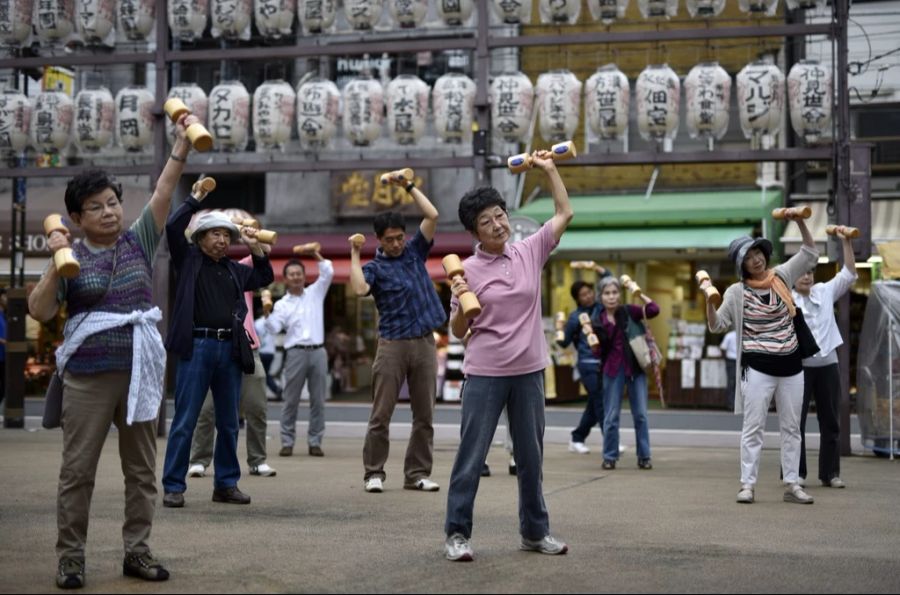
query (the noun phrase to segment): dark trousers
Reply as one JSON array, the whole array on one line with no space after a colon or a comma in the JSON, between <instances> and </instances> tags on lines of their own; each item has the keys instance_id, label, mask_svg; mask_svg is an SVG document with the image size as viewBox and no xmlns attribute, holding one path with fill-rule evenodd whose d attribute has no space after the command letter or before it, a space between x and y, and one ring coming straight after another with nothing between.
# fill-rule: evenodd
<instances>
[{"instance_id":1,"label":"dark trousers","mask_svg":"<svg viewBox=\"0 0 900 595\"><path fill-rule=\"evenodd\" d=\"M814 399L820 431L819 472L818 476L820 480L826 482L840 475L840 449L839 440L840 436L839 415L840 393L841 382L838 363L821 367L804 367L804 389L801 419L801 449L799 475L805 479L807 475L805 436L806 421L810 404Z\"/></svg>"},{"instance_id":2,"label":"dark trousers","mask_svg":"<svg viewBox=\"0 0 900 595\"><path fill-rule=\"evenodd\" d=\"M589 364L579 364L578 368L582 383L588 393L588 401L579 424L571 434L572 442L584 442L596 424L602 429L603 413L602 377L599 368L599 362Z\"/></svg>"}]
</instances>

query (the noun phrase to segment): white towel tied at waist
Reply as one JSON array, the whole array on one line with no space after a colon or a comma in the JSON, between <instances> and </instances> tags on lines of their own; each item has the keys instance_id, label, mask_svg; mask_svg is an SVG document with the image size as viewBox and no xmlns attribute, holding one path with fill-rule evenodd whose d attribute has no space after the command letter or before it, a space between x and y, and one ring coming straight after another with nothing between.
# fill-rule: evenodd
<instances>
[{"instance_id":1,"label":"white towel tied at waist","mask_svg":"<svg viewBox=\"0 0 900 595\"><path fill-rule=\"evenodd\" d=\"M144 422L156 419L162 397L166 359L166 352L156 325L163 317L158 306L146 311L135 310L128 314L105 312L87 312L79 314L68 320L65 329L65 339L56 352L57 367L61 375L68 361L88 337L97 333L129 324L133 326L133 348L132 373L129 388L126 419L128 426L135 422ZM70 329L75 329L73 335L69 335Z\"/></svg>"}]
</instances>

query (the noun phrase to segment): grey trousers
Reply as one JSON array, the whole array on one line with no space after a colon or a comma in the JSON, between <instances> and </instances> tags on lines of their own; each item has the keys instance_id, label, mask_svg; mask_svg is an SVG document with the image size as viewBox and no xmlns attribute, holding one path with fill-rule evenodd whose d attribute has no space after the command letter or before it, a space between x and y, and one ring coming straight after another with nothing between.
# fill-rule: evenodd
<instances>
[{"instance_id":1,"label":"grey trousers","mask_svg":"<svg viewBox=\"0 0 900 595\"><path fill-rule=\"evenodd\" d=\"M255 370L253 374L243 374L240 398L240 412L246 423L247 463L251 468L266 462L266 440L267 420L265 387L266 375L260 359L258 351L254 350ZM205 467L209 467L213 457L215 421L214 402L210 392L208 392L199 416L193 436L190 458L190 464L201 464Z\"/></svg>"},{"instance_id":2,"label":"grey trousers","mask_svg":"<svg viewBox=\"0 0 900 595\"><path fill-rule=\"evenodd\" d=\"M321 446L325 431L325 408L327 363L327 354L324 348L309 350L298 348L286 349L284 366L285 384L283 394L284 402L281 423L281 441L283 447L294 447L295 441L297 412L304 384L309 383L310 405L310 414L307 441L309 446Z\"/></svg>"}]
</instances>

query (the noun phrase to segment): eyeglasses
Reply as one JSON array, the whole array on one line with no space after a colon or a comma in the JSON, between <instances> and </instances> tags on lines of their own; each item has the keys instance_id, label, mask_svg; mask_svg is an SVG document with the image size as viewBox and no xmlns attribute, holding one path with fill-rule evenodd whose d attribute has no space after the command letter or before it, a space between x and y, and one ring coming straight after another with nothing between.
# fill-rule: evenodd
<instances>
[{"instance_id":1,"label":"eyeglasses","mask_svg":"<svg viewBox=\"0 0 900 595\"><path fill-rule=\"evenodd\" d=\"M117 198L112 198L104 205L93 203L86 207L82 207L82 213L99 217L107 208L114 211L121 206L121 201Z\"/></svg>"}]
</instances>

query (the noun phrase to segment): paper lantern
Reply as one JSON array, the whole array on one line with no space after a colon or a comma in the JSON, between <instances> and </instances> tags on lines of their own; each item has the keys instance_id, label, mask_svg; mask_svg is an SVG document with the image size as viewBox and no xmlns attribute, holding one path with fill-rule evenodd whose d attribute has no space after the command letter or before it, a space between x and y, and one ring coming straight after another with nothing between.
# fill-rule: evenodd
<instances>
[{"instance_id":1,"label":"paper lantern","mask_svg":"<svg viewBox=\"0 0 900 595\"><path fill-rule=\"evenodd\" d=\"M717 16L721 14L725 7L725 0L685 0L687 10L690 16L696 18L707 18Z\"/></svg>"},{"instance_id":2,"label":"paper lantern","mask_svg":"<svg viewBox=\"0 0 900 595\"><path fill-rule=\"evenodd\" d=\"M581 9L581 0L539 0L539 13L542 24L574 24L578 19Z\"/></svg>"},{"instance_id":3,"label":"paper lantern","mask_svg":"<svg viewBox=\"0 0 900 595\"><path fill-rule=\"evenodd\" d=\"M677 16L678 0L638 0L639 9L643 18L667 18Z\"/></svg>"},{"instance_id":4,"label":"paper lantern","mask_svg":"<svg viewBox=\"0 0 900 595\"><path fill-rule=\"evenodd\" d=\"M348 21L354 29L361 30L370 30L380 21L383 10L383 0L344 0L344 5L345 15Z\"/></svg>"},{"instance_id":5,"label":"paper lantern","mask_svg":"<svg viewBox=\"0 0 900 595\"><path fill-rule=\"evenodd\" d=\"M532 5L532 0L492 0L491 3L497 16L505 23L510 24L528 23L531 19Z\"/></svg>"},{"instance_id":6,"label":"paper lantern","mask_svg":"<svg viewBox=\"0 0 900 595\"><path fill-rule=\"evenodd\" d=\"M167 0L168 10L168 22L172 37L187 41L200 39L206 27L208 18L209 0Z\"/></svg>"},{"instance_id":7,"label":"paper lantern","mask_svg":"<svg viewBox=\"0 0 900 595\"><path fill-rule=\"evenodd\" d=\"M739 0L739 8L742 12L749 13L764 13L769 16L776 15L778 0Z\"/></svg>"},{"instance_id":8,"label":"paper lantern","mask_svg":"<svg viewBox=\"0 0 900 595\"><path fill-rule=\"evenodd\" d=\"M128 39L134 41L145 40L151 32L155 23L155 10L156 2L152 0L118 0L117 23L119 30L123 32Z\"/></svg>"},{"instance_id":9,"label":"paper lantern","mask_svg":"<svg viewBox=\"0 0 900 595\"><path fill-rule=\"evenodd\" d=\"M115 0L77 0L75 14L76 29L86 43L102 43L113 32L115 24Z\"/></svg>"},{"instance_id":10,"label":"paper lantern","mask_svg":"<svg viewBox=\"0 0 900 595\"><path fill-rule=\"evenodd\" d=\"M251 0L210 0L211 34L214 38L223 37L227 39L249 39L251 16L253 9Z\"/></svg>"},{"instance_id":11,"label":"paper lantern","mask_svg":"<svg viewBox=\"0 0 900 595\"><path fill-rule=\"evenodd\" d=\"M599 68L587 81L585 87L585 108L587 121L590 128L601 140L614 140L627 137L630 100L630 88L627 76L619 70L616 65L611 64Z\"/></svg>"},{"instance_id":12,"label":"paper lantern","mask_svg":"<svg viewBox=\"0 0 900 595\"><path fill-rule=\"evenodd\" d=\"M337 9L337 0L298 0L298 17L306 34L316 34L328 29L333 26Z\"/></svg>"},{"instance_id":13,"label":"paper lantern","mask_svg":"<svg viewBox=\"0 0 900 595\"><path fill-rule=\"evenodd\" d=\"M367 146L380 137L384 118L384 95L381 83L369 77L360 77L352 80L345 86L342 93L344 133L353 144L359 146Z\"/></svg>"},{"instance_id":14,"label":"paper lantern","mask_svg":"<svg viewBox=\"0 0 900 595\"><path fill-rule=\"evenodd\" d=\"M154 95L144 86L130 86L120 90L115 99L116 107L116 127L119 145L127 151L140 151L152 144L154 119L153 113L154 103Z\"/></svg>"},{"instance_id":15,"label":"paper lantern","mask_svg":"<svg viewBox=\"0 0 900 595\"><path fill-rule=\"evenodd\" d=\"M295 116L296 94L291 86L283 80L273 80L262 83L255 91L253 97L253 116L252 125L254 137L257 143L257 148L270 149L280 149L290 140L291 132Z\"/></svg>"},{"instance_id":16,"label":"paper lantern","mask_svg":"<svg viewBox=\"0 0 900 595\"><path fill-rule=\"evenodd\" d=\"M33 8L33 0L0 0L0 46L7 46L14 47L21 46L32 32Z\"/></svg>"},{"instance_id":17,"label":"paper lantern","mask_svg":"<svg viewBox=\"0 0 900 595\"><path fill-rule=\"evenodd\" d=\"M75 115L74 138L77 147L86 152L96 152L108 146L112 140L115 116L115 103L112 95L109 90L104 87L83 89L75 97Z\"/></svg>"},{"instance_id":18,"label":"paper lantern","mask_svg":"<svg viewBox=\"0 0 900 595\"><path fill-rule=\"evenodd\" d=\"M644 69L637 79L636 90L637 117L639 132L644 140L661 141L674 139L677 135L679 120L680 90L680 80L673 70L666 65L651 65Z\"/></svg>"},{"instance_id":19,"label":"paper lantern","mask_svg":"<svg viewBox=\"0 0 900 595\"><path fill-rule=\"evenodd\" d=\"M434 122L437 135L446 143L457 144L471 139L472 125L474 118L474 104L476 89L474 81L464 74L451 72L443 75L435 83L432 93L432 102L434 114Z\"/></svg>"},{"instance_id":20,"label":"paper lantern","mask_svg":"<svg viewBox=\"0 0 900 595\"><path fill-rule=\"evenodd\" d=\"M428 0L388 0L390 11L394 19L401 28L411 28L421 26L424 21L427 14L428 6Z\"/></svg>"},{"instance_id":21,"label":"paper lantern","mask_svg":"<svg viewBox=\"0 0 900 595\"><path fill-rule=\"evenodd\" d=\"M786 0L786 5L789 10L800 9L812 9L826 6L825 0Z\"/></svg>"},{"instance_id":22,"label":"paper lantern","mask_svg":"<svg viewBox=\"0 0 900 595\"><path fill-rule=\"evenodd\" d=\"M534 87L528 77L520 72L509 72L497 76L492 80L489 91L489 96L491 107L491 119L493 128L506 142L527 142L534 109Z\"/></svg>"},{"instance_id":23,"label":"paper lantern","mask_svg":"<svg viewBox=\"0 0 900 595\"><path fill-rule=\"evenodd\" d=\"M404 145L415 144L425 132L430 90L428 85L418 77L411 75L399 75L388 84L386 91L388 131L391 137L399 144Z\"/></svg>"},{"instance_id":24,"label":"paper lantern","mask_svg":"<svg viewBox=\"0 0 900 595\"><path fill-rule=\"evenodd\" d=\"M820 64L818 60L803 60L796 63L789 72L787 83L791 120L793 130L808 143L814 143L827 131L831 130L833 95L831 71Z\"/></svg>"},{"instance_id":25,"label":"paper lantern","mask_svg":"<svg viewBox=\"0 0 900 595\"><path fill-rule=\"evenodd\" d=\"M745 66L737 75L737 98L742 130L747 138L773 135L780 131L784 109L785 77L776 65L760 61L756 61Z\"/></svg>"},{"instance_id":26,"label":"paper lantern","mask_svg":"<svg viewBox=\"0 0 900 595\"><path fill-rule=\"evenodd\" d=\"M38 38L45 43L52 44L69 36L74 31L75 0L35 0L34 5L34 25Z\"/></svg>"},{"instance_id":27,"label":"paper lantern","mask_svg":"<svg viewBox=\"0 0 900 595\"><path fill-rule=\"evenodd\" d=\"M340 110L340 93L337 87L332 81L315 78L302 83L297 90L297 107L296 111L298 135L303 147L307 149L319 149L327 146L336 133Z\"/></svg>"},{"instance_id":28,"label":"paper lantern","mask_svg":"<svg viewBox=\"0 0 900 595\"><path fill-rule=\"evenodd\" d=\"M207 126L208 104L208 97L201 87L195 83L191 82L185 82L177 85L171 88L167 96L168 99L173 98L181 99L194 116L198 118L201 124ZM174 142L176 137L174 124L169 118L165 118L167 134L171 142Z\"/></svg>"},{"instance_id":29,"label":"paper lantern","mask_svg":"<svg viewBox=\"0 0 900 595\"><path fill-rule=\"evenodd\" d=\"M226 81L213 88L209 95L208 122L210 132L214 140L214 145L227 152L241 151L245 148L249 139L250 109L250 96L243 83L236 81Z\"/></svg>"},{"instance_id":30,"label":"paper lantern","mask_svg":"<svg viewBox=\"0 0 900 595\"><path fill-rule=\"evenodd\" d=\"M264 38L277 39L291 34L296 10L296 0L254 0L254 16L257 29Z\"/></svg>"},{"instance_id":31,"label":"paper lantern","mask_svg":"<svg viewBox=\"0 0 900 595\"><path fill-rule=\"evenodd\" d=\"M39 150L45 152L59 151L65 148L70 138L74 112L72 99L66 94L60 91L45 91L38 94L34 101L34 106L31 113L30 132L33 145Z\"/></svg>"},{"instance_id":32,"label":"paper lantern","mask_svg":"<svg viewBox=\"0 0 900 595\"><path fill-rule=\"evenodd\" d=\"M684 82L686 107L686 124L690 138L710 138L718 140L724 137L728 129L731 88L731 78L725 70L715 62L700 64L691 69Z\"/></svg>"},{"instance_id":33,"label":"paper lantern","mask_svg":"<svg viewBox=\"0 0 900 595\"><path fill-rule=\"evenodd\" d=\"M572 139L578 124L582 88L582 84L570 70L554 70L543 74L538 77L536 89L538 101L538 120L540 133L543 139L548 142L559 142Z\"/></svg>"},{"instance_id":34,"label":"paper lantern","mask_svg":"<svg viewBox=\"0 0 900 595\"><path fill-rule=\"evenodd\" d=\"M472 15L475 3L471 0L435 0L438 14L441 19L446 25L453 26L460 26L468 22Z\"/></svg>"},{"instance_id":35,"label":"paper lantern","mask_svg":"<svg viewBox=\"0 0 900 595\"><path fill-rule=\"evenodd\" d=\"M0 95L0 150L10 150L19 153L27 148L29 144L29 133L31 121L32 106L28 98L22 93L13 89L5 89Z\"/></svg>"},{"instance_id":36,"label":"paper lantern","mask_svg":"<svg viewBox=\"0 0 900 595\"><path fill-rule=\"evenodd\" d=\"M610 24L619 19L624 18L630 0L588 0L588 6L593 19L596 21L600 21L606 24Z\"/></svg>"}]
</instances>

